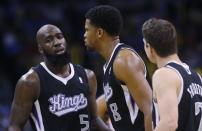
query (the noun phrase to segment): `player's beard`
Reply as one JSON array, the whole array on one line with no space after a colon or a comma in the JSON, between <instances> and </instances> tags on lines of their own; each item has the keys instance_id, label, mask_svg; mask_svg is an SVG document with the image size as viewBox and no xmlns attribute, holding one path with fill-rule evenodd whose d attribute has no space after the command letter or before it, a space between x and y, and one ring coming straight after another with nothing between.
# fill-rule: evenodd
<instances>
[{"instance_id":1,"label":"player's beard","mask_svg":"<svg viewBox=\"0 0 202 131\"><path fill-rule=\"evenodd\" d=\"M45 51L44 50L44 55L50 64L56 66L63 66L67 64L71 61L70 54L67 50L62 54L56 54L52 55L48 53Z\"/></svg>"}]
</instances>

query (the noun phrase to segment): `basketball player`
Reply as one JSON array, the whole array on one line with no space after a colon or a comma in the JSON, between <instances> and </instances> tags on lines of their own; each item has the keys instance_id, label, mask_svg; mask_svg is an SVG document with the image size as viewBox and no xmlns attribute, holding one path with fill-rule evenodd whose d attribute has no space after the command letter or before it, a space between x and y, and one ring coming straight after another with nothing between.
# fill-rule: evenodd
<instances>
[{"instance_id":1,"label":"basketball player","mask_svg":"<svg viewBox=\"0 0 202 131\"><path fill-rule=\"evenodd\" d=\"M85 26L85 32L84 36L85 40L85 44L88 49L92 49L96 51L106 60L106 64L104 66L104 81L103 85L105 97L107 104L108 113L113 126L116 131L152 131L151 117L152 97L152 93L149 85L145 77L146 69L144 63L138 54L132 48L127 45L120 43L119 36L121 30L122 24L122 18L120 12L115 8L111 6L105 5L101 5L93 8L88 11L85 16L86 17Z\"/></svg>"},{"instance_id":2,"label":"basketball player","mask_svg":"<svg viewBox=\"0 0 202 131\"><path fill-rule=\"evenodd\" d=\"M146 21L143 25L142 30L144 38L143 38L145 50L148 57L151 62L157 64L158 68L153 75L152 81L154 102L153 119L154 126L156 131L202 131L202 86L202 82L200 76L187 65L180 60L177 54L177 35L175 27L169 22L165 20L153 18Z\"/></svg>"},{"instance_id":3,"label":"basketball player","mask_svg":"<svg viewBox=\"0 0 202 131\"><path fill-rule=\"evenodd\" d=\"M16 86L15 95L13 102L10 116L10 120L9 131L21 131L24 125L30 116L34 131L89 131L95 129L104 130L108 130L107 126L98 118L97 113L96 102L95 98L97 85L96 80L94 73L90 70L85 69L81 66L72 64L70 61L69 51L67 47L68 46L61 30L57 27L53 25L43 25L38 31L36 37L38 45L39 51L42 55L44 59L44 62L42 62L28 71L26 74L21 77Z\"/></svg>"}]
</instances>

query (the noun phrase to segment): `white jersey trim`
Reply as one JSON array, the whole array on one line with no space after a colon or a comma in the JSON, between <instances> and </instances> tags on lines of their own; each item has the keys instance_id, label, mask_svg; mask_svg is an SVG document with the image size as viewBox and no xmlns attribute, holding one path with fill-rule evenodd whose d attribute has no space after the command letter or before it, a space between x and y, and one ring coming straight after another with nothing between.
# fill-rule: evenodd
<instances>
[{"instance_id":1,"label":"white jersey trim","mask_svg":"<svg viewBox=\"0 0 202 131\"><path fill-rule=\"evenodd\" d=\"M42 62L40 63L43 67L51 76L60 81L65 85L66 85L69 80L73 77L75 73L73 65L70 63L69 63L71 71L70 75L65 78L58 76L51 72L45 64L46 63Z\"/></svg>"},{"instance_id":2,"label":"white jersey trim","mask_svg":"<svg viewBox=\"0 0 202 131\"><path fill-rule=\"evenodd\" d=\"M201 81L202 84L202 78L200 74L198 72L197 74L199 77Z\"/></svg>"},{"instance_id":3,"label":"white jersey trim","mask_svg":"<svg viewBox=\"0 0 202 131\"><path fill-rule=\"evenodd\" d=\"M144 72L145 70L144 75L146 78L147 72L146 66L143 60L140 56L134 49L125 47L120 48L123 49L125 49L130 50L136 54L142 62L144 67Z\"/></svg>"},{"instance_id":4,"label":"white jersey trim","mask_svg":"<svg viewBox=\"0 0 202 131\"><path fill-rule=\"evenodd\" d=\"M36 127L37 131L45 131L42 117L40 106L40 105L38 100L34 102L34 105L36 109L37 115L39 120L39 124L37 120L37 119L32 112L31 115L30 113L32 120L33 118L34 123Z\"/></svg>"},{"instance_id":5,"label":"white jersey trim","mask_svg":"<svg viewBox=\"0 0 202 131\"><path fill-rule=\"evenodd\" d=\"M140 59L142 61L144 68L144 72L145 70L144 74L145 78L147 75L147 71L146 66L143 60L140 56L134 49L126 47L122 47L121 49L126 49L130 50L136 54ZM105 63L103 67L104 73L106 72L106 68L107 69L110 62L113 56L115 51L118 46L124 44L122 43L118 43L113 50L112 55L111 53L110 60L106 63Z\"/></svg>"},{"instance_id":6,"label":"white jersey trim","mask_svg":"<svg viewBox=\"0 0 202 131\"><path fill-rule=\"evenodd\" d=\"M156 118L155 121L156 127L158 125L160 116L159 115L158 106L156 102L154 100L153 104L154 103L155 117Z\"/></svg>"},{"instance_id":7,"label":"white jersey trim","mask_svg":"<svg viewBox=\"0 0 202 131\"><path fill-rule=\"evenodd\" d=\"M181 75L178 70L168 65L165 67L167 67L176 71L176 73L180 76L181 82L181 86L180 91L178 97L178 105L180 103L183 93L184 83L183 79Z\"/></svg>"},{"instance_id":8,"label":"white jersey trim","mask_svg":"<svg viewBox=\"0 0 202 131\"><path fill-rule=\"evenodd\" d=\"M114 54L114 53L118 46L122 45L122 43L118 43L114 48L111 54L110 58L108 62L104 64L103 68L104 72L104 74L106 70Z\"/></svg>"},{"instance_id":9,"label":"white jersey trim","mask_svg":"<svg viewBox=\"0 0 202 131\"><path fill-rule=\"evenodd\" d=\"M109 124L107 124L112 131L115 131L115 129L114 129L110 118L109 117L108 123Z\"/></svg>"},{"instance_id":10,"label":"white jersey trim","mask_svg":"<svg viewBox=\"0 0 202 131\"><path fill-rule=\"evenodd\" d=\"M31 114L30 114L33 121L35 125L37 131L41 131L41 130L38 124L39 124L36 119L34 115L33 114L32 112Z\"/></svg>"},{"instance_id":11,"label":"white jersey trim","mask_svg":"<svg viewBox=\"0 0 202 131\"><path fill-rule=\"evenodd\" d=\"M129 111L130 117L132 123L133 125L137 117L139 109L136 103L135 103L134 107L131 102L131 98L129 97L131 97L128 89L125 85L121 85L122 88L124 93L126 103Z\"/></svg>"}]
</instances>

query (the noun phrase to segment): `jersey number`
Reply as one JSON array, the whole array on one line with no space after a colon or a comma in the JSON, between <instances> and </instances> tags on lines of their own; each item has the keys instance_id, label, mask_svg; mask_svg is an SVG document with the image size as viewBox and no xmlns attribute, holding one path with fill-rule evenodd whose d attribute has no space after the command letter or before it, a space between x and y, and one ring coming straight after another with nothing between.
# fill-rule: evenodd
<instances>
[{"instance_id":1,"label":"jersey number","mask_svg":"<svg viewBox=\"0 0 202 131\"><path fill-rule=\"evenodd\" d=\"M118 112L118 108L116 103L113 103L109 105L112 113L113 115L114 121L118 121L121 120L121 117L119 113Z\"/></svg>"},{"instance_id":2,"label":"jersey number","mask_svg":"<svg viewBox=\"0 0 202 131\"><path fill-rule=\"evenodd\" d=\"M79 115L80 120L80 124L84 125L83 129L82 127L81 130L82 131L88 131L89 130L89 126L88 115L84 114L80 114L82 115ZM88 120L85 120L86 119Z\"/></svg>"},{"instance_id":3,"label":"jersey number","mask_svg":"<svg viewBox=\"0 0 202 131\"><path fill-rule=\"evenodd\" d=\"M201 112L200 111L202 112L202 102L196 102L195 105L195 115L197 115ZM202 115L201 117L199 126L198 131L202 131Z\"/></svg>"}]
</instances>

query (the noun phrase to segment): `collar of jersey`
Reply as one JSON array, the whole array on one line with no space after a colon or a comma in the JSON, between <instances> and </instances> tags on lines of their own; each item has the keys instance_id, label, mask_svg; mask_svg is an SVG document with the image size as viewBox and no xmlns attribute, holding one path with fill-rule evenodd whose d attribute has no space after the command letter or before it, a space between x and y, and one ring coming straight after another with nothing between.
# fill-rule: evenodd
<instances>
[{"instance_id":1,"label":"collar of jersey","mask_svg":"<svg viewBox=\"0 0 202 131\"><path fill-rule=\"evenodd\" d=\"M45 64L46 63L42 62L40 63L45 70L53 77L61 82L65 85L66 85L69 80L73 77L75 72L74 73L74 68L72 64L70 63L69 63L71 71L70 75L69 75L66 77L65 78L58 76L51 72Z\"/></svg>"},{"instance_id":2,"label":"collar of jersey","mask_svg":"<svg viewBox=\"0 0 202 131\"><path fill-rule=\"evenodd\" d=\"M110 62L114 53L118 46L124 44L122 43L118 43L114 48L111 54L109 61L105 63L103 67L104 71L105 74L106 69L107 69Z\"/></svg>"}]
</instances>

